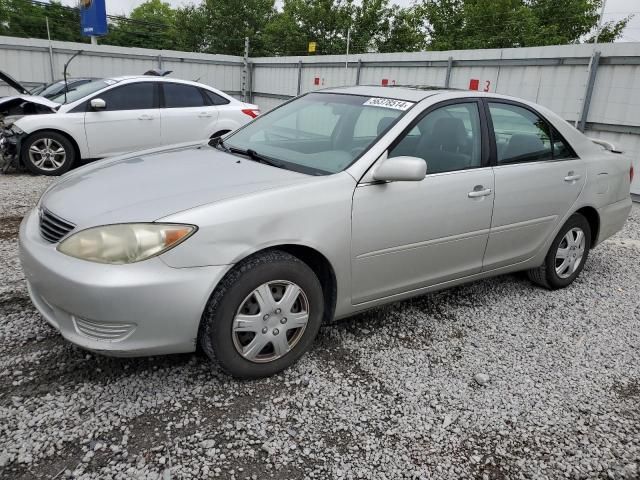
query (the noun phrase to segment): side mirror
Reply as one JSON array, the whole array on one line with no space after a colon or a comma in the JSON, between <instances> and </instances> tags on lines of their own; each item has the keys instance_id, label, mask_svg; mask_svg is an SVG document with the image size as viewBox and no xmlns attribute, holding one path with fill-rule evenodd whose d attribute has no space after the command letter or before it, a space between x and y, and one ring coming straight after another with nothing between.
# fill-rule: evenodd
<instances>
[{"instance_id":1,"label":"side mirror","mask_svg":"<svg viewBox=\"0 0 640 480\"><path fill-rule=\"evenodd\" d=\"M90 101L90 107L94 110L102 110L106 108L106 103L103 99L99 98L95 98Z\"/></svg>"},{"instance_id":2,"label":"side mirror","mask_svg":"<svg viewBox=\"0 0 640 480\"><path fill-rule=\"evenodd\" d=\"M427 167L425 160L417 157L407 156L401 156L383 160L378 166L373 173L373 178L378 181L420 181L424 179L426 175Z\"/></svg>"}]
</instances>

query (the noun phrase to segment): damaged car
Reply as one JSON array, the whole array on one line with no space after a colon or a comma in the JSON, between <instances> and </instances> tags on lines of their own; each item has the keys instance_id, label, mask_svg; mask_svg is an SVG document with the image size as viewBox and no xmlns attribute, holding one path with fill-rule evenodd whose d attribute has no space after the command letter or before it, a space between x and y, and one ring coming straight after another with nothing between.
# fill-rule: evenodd
<instances>
[{"instance_id":1,"label":"damaged car","mask_svg":"<svg viewBox=\"0 0 640 480\"><path fill-rule=\"evenodd\" d=\"M239 101L212 87L194 82L162 77L138 76L127 76L94 80L65 91L50 99L32 95L8 75L2 74L0 78L18 90L19 95L0 98L0 154L12 164L21 164L33 173L47 175L62 175L78 162L97 159L145 149L218 137L246 124L261 113L257 106Z\"/></svg>"}]
</instances>

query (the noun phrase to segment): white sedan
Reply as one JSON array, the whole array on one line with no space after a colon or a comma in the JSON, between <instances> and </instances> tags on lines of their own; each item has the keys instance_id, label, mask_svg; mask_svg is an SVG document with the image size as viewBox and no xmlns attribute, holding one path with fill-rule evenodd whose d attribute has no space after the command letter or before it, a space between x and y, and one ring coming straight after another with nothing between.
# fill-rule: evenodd
<instances>
[{"instance_id":1,"label":"white sedan","mask_svg":"<svg viewBox=\"0 0 640 480\"><path fill-rule=\"evenodd\" d=\"M144 76L130 76L95 80L50 100L41 97L20 95L1 99L0 104L3 126L0 142L0 151L4 156L17 159L33 173L48 175L59 175L67 171L79 160L97 159L150 148L206 139L222 135L247 123L261 113L257 106L239 101L214 88L199 83L168 78Z\"/></svg>"}]
</instances>

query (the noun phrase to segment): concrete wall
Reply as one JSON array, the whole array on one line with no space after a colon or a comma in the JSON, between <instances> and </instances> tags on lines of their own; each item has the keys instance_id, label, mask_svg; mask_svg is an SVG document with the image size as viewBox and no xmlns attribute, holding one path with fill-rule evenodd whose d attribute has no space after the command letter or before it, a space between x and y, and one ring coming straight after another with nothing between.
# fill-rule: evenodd
<instances>
[{"instance_id":1,"label":"concrete wall","mask_svg":"<svg viewBox=\"0 0 640 480\"><path fill-rule=\"evenodd\" d=\"M202 54L161 50L94 45L66 42L51 42L53 62L50 61L49 42L45 40L8 37L0 37L0 68L27 87L62 79L64 65L75 52L83 50L82 54L74 59L69 66L68 77L109 77L141 74L150 69L161 67L168 70L173 70L173 76L190 80L197 80L236 96L240 94L243 65L242 57ZM0 96L16 94L14 90L0 82Z\"/></svg>"}]
</instances>

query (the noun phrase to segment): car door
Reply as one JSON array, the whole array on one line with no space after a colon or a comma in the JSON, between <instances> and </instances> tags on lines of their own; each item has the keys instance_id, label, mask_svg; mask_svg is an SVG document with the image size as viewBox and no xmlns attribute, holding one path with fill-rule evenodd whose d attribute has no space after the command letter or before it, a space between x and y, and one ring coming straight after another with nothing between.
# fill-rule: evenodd
<instances>
[{"instance_id":1,"label":"car door","mask_svg":"<svg viewBox=\"0 0 640 480\"><path fill-rule=\"evenodd\" d=\"M490 226L493 204L493 171L488 164L489 156L488 134L483 123L484 112L480 101L472 99L437 104L417 118L392 145L388 152L390 162L395 156L408 155L423 158L427 164L427 174L424 180L417 182L360 183L354 191L352 217L352 302L358 304L444 282L480 272Z\"/></svg>"},{"instance_id":2,"label":"car door","mask_svg":"<svg viewBox=\"0 0 640 480\"><path fill-rule=\"evenodd\" d=\"M91 109L91 99L87 103L87 109L84 119L86 137L91 158L98 158L160 146L160 124L159 97L156 82L144 81L121 85L95 95L92 99L99 98L105 101L105 108L98 110Z\"/></svg>"},{"instance_id":3,"label":"car door","mask_svg":"<svg viewBox=\"0 0 640 480\"><path fill-rule=\"evenodd\" d=\"M219 114L216 106L212 105L201 89L192 85L169 82L162 82L164 97L163 107L161 112L162 120L161 132L163 145L168 145L185 142L208 139L216 131L215 126Z\"/></svg>"},{"instance_id":4,"label":"car door","mask_svg":"<svg viewBox=\"0 0 640 480\"><path fill-rule=\"evenodd\" d=\"M492 100L486 103L490 127L490 136L495 140L495 193L493 218L483 269L489 270L525 261L535 255L575 202L586 181L586 166L556 130L540 114L529 107L516 102Z\"/></svg>"}]
</instances>

